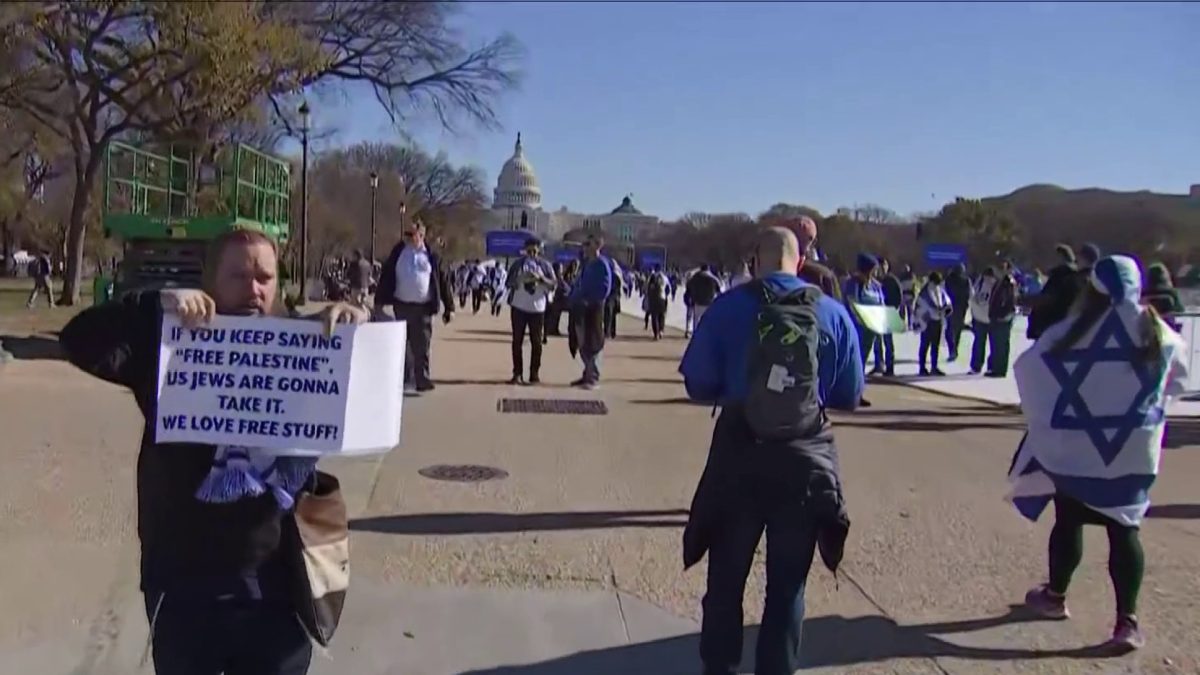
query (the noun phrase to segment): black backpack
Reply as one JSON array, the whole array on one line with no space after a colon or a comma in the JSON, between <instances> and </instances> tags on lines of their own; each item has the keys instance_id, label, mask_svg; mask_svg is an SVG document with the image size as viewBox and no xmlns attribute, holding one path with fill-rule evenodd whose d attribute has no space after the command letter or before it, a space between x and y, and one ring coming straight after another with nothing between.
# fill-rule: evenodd
<instances>
[{"instance_id":1,"label":"black backpack","mask_svg":"<svg viewBox=\"0 0 1200 675\"><path fill-rule=\"evenodd\" d=\"M653 298L658 299L662 297L664 289L661 275L655 273L650 276L647 285L647 291L646 295Z\"/></svg>"},{"instance_id":2,"label":"black backpack","mask_svg":"<svg viewBox=\"0 0 1200 675\"><path fill-rule=\"evenodd\" d=\"M822 292L814 286L806 286L779 296L760 281L755 283L761 301L749 356L748 389L744 407L746 420L757 439L767 441L785 441L811 438L823 430L827 420L819 395L818 347L820 338L816 310Z\"/></svg>"}]
</instances>

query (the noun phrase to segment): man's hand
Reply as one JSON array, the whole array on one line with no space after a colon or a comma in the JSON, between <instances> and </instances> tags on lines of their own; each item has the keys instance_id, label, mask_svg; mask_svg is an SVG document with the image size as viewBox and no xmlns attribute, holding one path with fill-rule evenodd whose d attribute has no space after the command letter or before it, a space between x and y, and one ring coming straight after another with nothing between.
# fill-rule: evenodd
<instances>
[{"instance_id":1,"label":"man's hand","mask_svg":"<svg viewBox=\"0 0 1200 675\"><path fill-rule=\"evenodd\" d=\"M206 324L211 321L216 311L215 302L210 296L201 290L191 289L165 289L160 292L160 301L163 311L167 313L175 314L186 327L193 328Z\"/></svg>"},{"instance_id":2,"label":"man's hand","mask_svg":"<svg viewBox=\"0 0 1200 675\"><path fill-rule=\"evenodd\" d=\"M337 324L362 324L368 322L370 318L370 314L360 307L348 303L340 302L326 308L319 316L323 324L326 335L332 335Z\"/></svg>"}]
</instances>

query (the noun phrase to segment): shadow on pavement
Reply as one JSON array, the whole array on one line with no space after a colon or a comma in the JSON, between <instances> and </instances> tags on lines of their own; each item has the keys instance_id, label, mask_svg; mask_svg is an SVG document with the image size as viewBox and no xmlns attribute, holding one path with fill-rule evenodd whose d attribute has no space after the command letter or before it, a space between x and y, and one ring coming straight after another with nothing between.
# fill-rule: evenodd
<instances>
[{"instance_id":1,"label":"shadow on pavement","mask_svg":"<svg viewBox=\"0 0 1200 675\"><path fill-rule=\"evenodd\" d=\"M439 339L454 342L463 342L486 343L509 344L511 343L511 338L497 339L499 338L475 337L462 337L450 336Z\"/></svg>"},{"instance_id":2,"label":"shadow on pavement","mask_svg":"<svg viewBox=\"0 0 1200 675\"><path fill-rule=\"evenodd\" d=\"M1169 449L1177 449L1190 446L1200 446L1200 420L1183 418L1168 418L1162 447Z\"/></svg>"},{"instance_id":3,"label":"shadow on pavement","mask_svg":"<svg viewBox=\"0 0 1200 675\"><path fill-rule=\"evenodd\" d=\"M685 397L675 397L664 399L631 399L628 403L635 404L662 405L694 405L704 407L710 407L712 403L697 402Z\"/></svg>"},{"instance_id":4,"label":"shadow on pavement","mask_svg":"<svg viewBox=\"0 0 1200 675\"><path fill-rule=\"evenodd\" d=\"M511 330L496 329L463 329L458 331L465 334L486 335L492 335L505 336L511 338L512 332Z\"/></svg>"},{"instance_id":5,"label":"shadow on pavement","mask_svg":"<svg viewBox=\"0 0 1200 675\"><path fill-rule=\"evenodd\" d=\"M1196 520L1200 520L1200 504L1163 504L1150 506L1147 512L1147 517L1163 519Z\"/></svg>"},{"instance_id":6,"label":"shadow on pavement","mask_svg":"<svg viewBox=\"0 0 1200 675\"><path fill-rule=\"evenodd\" d=\"M950 417L979 417L990 416L994 417L1015 416L1016 410L1002 408L990 405L977 405L934 410L930 409L902 409L870 408L857 410L849 414L854 417L874 417L891 416L908 418L919 417L945 418Z\"/></svg>"},{"instance_id":7,"label":"shadow on pavement","mask_svg":"<svg viewBox=\"0 0 1200 675\"><path fill-rule=\"evenodd\" d=\"M15 359L28 360L60 360L65 359L65 355L62 351L57 336L35 335L34 336L22 337L0 336L0 347L12 354Z\"/></svg>"},{"instance_id":8,"label":"shadow on pavement","mask_svg":"<svg viewBox=\"0 0 1200 675\"><path fill-rule=\"evenodd\" d=\"M1020 430L1026 428L1023 420L1015 420L1008 422L990 422L949 420L942 422L937 422L929 420L891 419L856 419L857 413L847 416L838 416L833 418L835 427L854 427L890 431L913 432L949 432L974 429L1005 429Z\"/></svg>"},{"instance_id":9,"label":"shadow on pavement","mask_svg":"<svg viewBox=\"0 0 1200 675\"><path fill-rule=\"evenodd\" d=\"M683 380L681 377L675 378L605 378L601 376L601 384L608 383L631 383L654 384L672 384L683 385Z\"/></svg>"},{"instance_id":10,"label":"shadow on pavement","mask_svg":"<svg viewBox=\"0 0 1200 675\"><path fill-rule=\"evenodd\" d=\"M605 512L509 513L481 512L424 514L367 517L351 520L350 530L395 534L422 535L452 535L619 528L683 528L686 524L687 510L674 509L670 510L619 511Z\"/></svg>"},{"instance_id":11,"label":"shadow on pavement","mask_svg":"<svg viewBox=\"0 0 1200 675\"><path fill-rule=\"evenodd\" d=\"M662 361L678 363L682 357L678 355L615 355L609 358L620 359L656 361Z\"/></svg>"},{"instance_id":12,"label":"shadow on pavement","mask_svg":"<svg viewBox=\"0 0 1200 675\"><path fill-rule=\"evenodd\" d=\"M959 646L935 636L942 634L982 630L1007 624L1035 620L1015 605L1005 615L958 622L904 626L887 617L873 616L848 619L840 616L815 617L805 621L802 642L802 664L804 668L840 667L883 662L893 659L945 657L982 661L1005 661L1019 659L1065 658L1086 659L1107 656L1101 646L1059 650L1037 650L1017 648L999 649ZM536 664L475 670L461 675L609 675L616 673L635 675L681 675L700 672L698 633L648 642L579 653ZM752 656L758 627L748 627L745 632L743 652ZM738 672L752 672L754 665L744 663Z\"/></svg>"}]
</instances>

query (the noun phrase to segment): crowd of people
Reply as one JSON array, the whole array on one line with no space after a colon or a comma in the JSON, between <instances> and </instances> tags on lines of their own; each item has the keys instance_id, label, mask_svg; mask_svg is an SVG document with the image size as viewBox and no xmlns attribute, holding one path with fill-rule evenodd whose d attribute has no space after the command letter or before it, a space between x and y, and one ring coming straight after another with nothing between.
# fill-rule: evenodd
<instances>
[{"instance_id":1,"label":"crowd of people","mask_svg":"<svg viewBox=\"0 0 1200 675\"><path fill-rule=\"evenodd\" d=\"M962 265L918 278L907 266L894 274L887 260L863 252L843 277L816 260L817 225L808 218L761 232L753 259L731 275L703 266L687 274L657 266L631 273L603 254L603 238L590 235L578 261L550 263L538 238L529 236L520 257L506 265L472 260L453 265L441 259L419 220L403 220L402 239L378 267L358 253L336 268L346 296L319 316L327 323L399 319L407 323L406 389L415 395L434 389L430 357L435 318L449 324L460 307L499 314L509 304L513 385L539 384L543 344L565 329L571 355L580 355L582 374L571 385L590 390L599 385L605 341L614 337L622 300L643 297L647 330L662 338L666 308L682 288L691 336L679 367L689 398L719 408L706 466L695 491L682 543L685 567L709 556L699 653L706 675L730 675L741 661L744 587L761 537L767 538L765 607L755 649L758 675L789 675L799 669L806 583L815 556L836 573L850 528L830 411L858 409L869 373L892 374L895 360L890 333L875 333L854 307L888 305L920 334L920 371L938 376L941 344L955 360L970 318L972 372L1003 378L1009 369L1008 347L1014 316L1025 310L1033 346L1014 366L1028 428L1010 469L1014 506L1033 519L1053 501L1056 522L1049 538L1047 581L1026 593L1025 605L1046 618L1067 619L1066 592L1082 555L1082 527L1105 526L1110 542L1110 573L1117 597L1117 614L1108 648L1120 653L1145 643L1135 612L1145 563L1138 535L1161 450L1165 402L1186 376L1182 341L1171 327L1171 316L1183 308L1164 275L1123 256L1103 256L1095 246L1059 247L1060 262L1032 294L1008 260L970 274ZM272 241L256 232L234 231L214 241L202 289L137 292L81 312L62 330L61 341L69 361L88 373L131 389L147 423L138 463L138 527L142 550L142 584L157 673L255 672L303 675L310 665L312 628L295 617L297 599L286 566L289 503L317 485L314 459L260 467L275 489L215 503L197 487L228 458L228 448L200 444L167 447L154 441L159 326L164 314L177 314L187 325L201 325L215 314L270 316L277 296L278 251ZM1079 396L1104 396L1135 391L1132 412L1116 421L1119 442L1068 409ZM1086 358L1121 362L1125 367L1082 395L1067 366ZM524 358L526 337L531 345L527 371Z\"/></svg>"}]
</instances>

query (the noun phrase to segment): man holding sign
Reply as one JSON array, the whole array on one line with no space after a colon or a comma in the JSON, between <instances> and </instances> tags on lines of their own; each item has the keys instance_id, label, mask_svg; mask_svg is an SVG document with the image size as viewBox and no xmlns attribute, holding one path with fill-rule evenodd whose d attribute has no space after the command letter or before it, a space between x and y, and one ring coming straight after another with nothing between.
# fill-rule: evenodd
<instances>
[{"instance_id":1,"label":"man holding sign","mask_svg":"<svg viewBox=\"0 0 1200 675\"><path fill-rule=\"evenodd\" d=\"M175 386L189 391L252 371L253 364L233 369L215 363L236 352L197 348L172 352L159 344L186 334L199 335L217 318L246 317L270 317L276 310L278 257L275 243L260 232L236 229L215 239L206 259L203 290L173 289L137 292L80 313L62 331L60 341L70 362L88 373L130 389L146 421L137 469L138 530L141 547L141 583L150 627L154 666L158 675L237 673L300 675L307 672L311 656L309 637L299 622L286 551L280 546L284 523L302 489L314 478L316 457L269 455L260 449L195 442L158 442L160 394L171 386L160 372L160 360L189 364L192 378ZM338 323L364 323L368 313L347 304L335 304L322 314L327 336ZM237 403L221 406L233 420L262 412L262 399L229 393L216 395ZM242 328L221 336L245 349L265 339L264 331ZM196 418L173 414L174 422L190 425ZM266 390L268 375L250 383ZM251 359L261 364L265 358L258 354Z\"/></svg>"}]
</instances>

